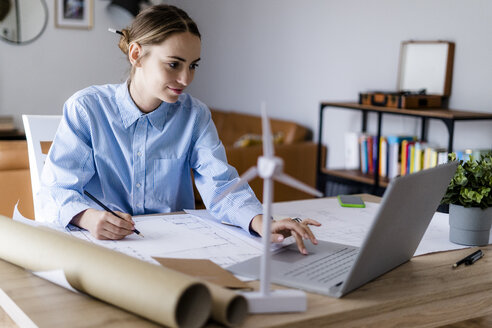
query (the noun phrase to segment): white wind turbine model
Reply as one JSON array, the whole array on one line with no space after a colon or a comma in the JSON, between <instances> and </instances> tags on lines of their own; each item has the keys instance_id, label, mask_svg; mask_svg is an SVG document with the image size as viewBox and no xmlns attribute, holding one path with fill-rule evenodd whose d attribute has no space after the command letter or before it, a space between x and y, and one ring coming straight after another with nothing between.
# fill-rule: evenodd
<instances>
[{"instance_id":1,"label":"white wind turbine model","mask_svg":"<svg viewBox=\"0 0 492 328\"><path fill-rule=\"evenodd\" d=\"M263 191L263 223L262 230L263 252L261 260L260 285L260 290L256 292L244 292L243 295L248 299L249 307L249 312L255 313L290 312L305 311L307 307L306 295L303 291L290 289L274 290L270 290L271 254L270 246L271 220L267 219L271 217L271 207L273 196L273 179L319 197L324 195L315 189L283 173L283 159L274 156L274 151L269 121L266 112L266 107L263 101L261 105L262 115L263 149L263 156L258 157L257 166L249 169L242 175L237 183L231 186L218 196L217 200L222 199L227 194L259 175L264 180Z\"/></svg>"}]
</instances>

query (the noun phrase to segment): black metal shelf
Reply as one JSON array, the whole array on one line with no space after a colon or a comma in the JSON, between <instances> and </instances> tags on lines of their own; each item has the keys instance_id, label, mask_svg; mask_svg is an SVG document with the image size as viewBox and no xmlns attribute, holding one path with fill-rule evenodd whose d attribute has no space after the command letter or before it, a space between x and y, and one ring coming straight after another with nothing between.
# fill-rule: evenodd
<instances>
[{"instance_id":1,"label":"black metal shelf","mask_svg":"<svg viewBox=\"0 0 492 328\"><path fill-rule=\"evenodd\" d=\"M427 119L441 120L447 128L448 132L448 152L452 152L453 148L453 139L455 126L455 122L460 121L483 120L492 120L492 113L487 113L457 110L443 108L431 109L405 109L364 105L352 102L324 102L320 103L319 120L318 143L317 184L318 190L325 191L327 182L330 181L351 185L359 185L371 187L372 193L378 195L382 194L389 181L380 177L377 168L373 174L362 174L359 170L327 169L322 167L322 143L323 117L325 109L330 108L338 108L356 110L360 111L362 115L362 121L361 132L367 132L367 120L369 112L377 115L377 133L376 140L380 140L382 124L382 118L383 114L409 116L421 119L421 132L420 139L423 141L427 140ZM380 145L378 141L377 146L377 163L379 163L380 153Z\"/></svg>"}]
</instances>

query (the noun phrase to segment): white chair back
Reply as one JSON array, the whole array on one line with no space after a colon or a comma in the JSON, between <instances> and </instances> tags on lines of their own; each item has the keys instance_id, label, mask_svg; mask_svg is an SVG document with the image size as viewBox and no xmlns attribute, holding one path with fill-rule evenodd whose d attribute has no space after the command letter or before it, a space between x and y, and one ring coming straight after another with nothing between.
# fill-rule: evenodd
<instances>
[{"instance_id":1,"label":"white chair back","mask_svg":"<svg viewBox=\"0 0 492 328\"><path fill-rule=\"evenodd\" d=\"M37 217L39 212L36 197L37 193L40 188L40 180L41 174L48 151L54 138L62 117L61 115L22 115L23 123L27 141L29 162L32 188L33 195L34 211L35 218Z\"/></svg>"}]
</instances>

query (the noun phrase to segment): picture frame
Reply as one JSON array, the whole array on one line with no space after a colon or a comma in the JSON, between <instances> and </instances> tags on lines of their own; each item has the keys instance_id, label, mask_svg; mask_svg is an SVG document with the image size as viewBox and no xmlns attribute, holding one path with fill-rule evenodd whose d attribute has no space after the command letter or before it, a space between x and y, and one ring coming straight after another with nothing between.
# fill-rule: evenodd
<instances>
[{"instance_id":1,"label":"picture frame","mask_svg":"<svg viewBox=\"0 0 492 328\"><path fill-rule=\"evenodd\" d=\"M93 0L55 0L55 26L58 28L87 29L91 29L93 25Z\"/></svg>"},{"instance_id":2,"label":"picture frame","mask_svg":"<svg viewBox=\"0 0 492 328\"><path fill-rule=\"evenodd\" d=\"M451 93L451 86L453 69L455 45L454 42L438 40L439 41L402 41L400 51L400 59L398 73L398 90L418 90L425 89L428 95L437 95L449 97Z\"/></svg>"}]
</instances>

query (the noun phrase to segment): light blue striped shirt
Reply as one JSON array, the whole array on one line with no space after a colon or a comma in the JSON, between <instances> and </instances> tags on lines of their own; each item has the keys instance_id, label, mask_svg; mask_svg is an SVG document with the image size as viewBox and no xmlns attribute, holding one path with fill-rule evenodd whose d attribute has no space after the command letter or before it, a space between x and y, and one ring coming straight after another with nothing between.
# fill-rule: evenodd
<instances>
[{"instance_id":1,"label":"light blue striped shirt","mask_svg":"<svg viewBox=\"0 0 492 328\"><path fill-rule=\"evenodd\" d=\"M156 110L147 114L142 113L134 103L128 91L127 83L117 85L92 86L76 93L64 104L63 117L48 155L41 177L41 188L37 198L41 209L42 216L36 219L66 226L75 215L88 208L101 209L82 193L87 190L110 208L133 215L172 212L194 208L194 201L191 169L197 187L207 208L218 220L226 220L241 227L247 231L252 218L263 211L261 205L248 184L216 203L212 202L214 198L239 178L236 170L227 163L224 147L220 141L209 110L204 104L187 94L181 94L176 104L163 102Z\"/></svg>"}]
</instances>

